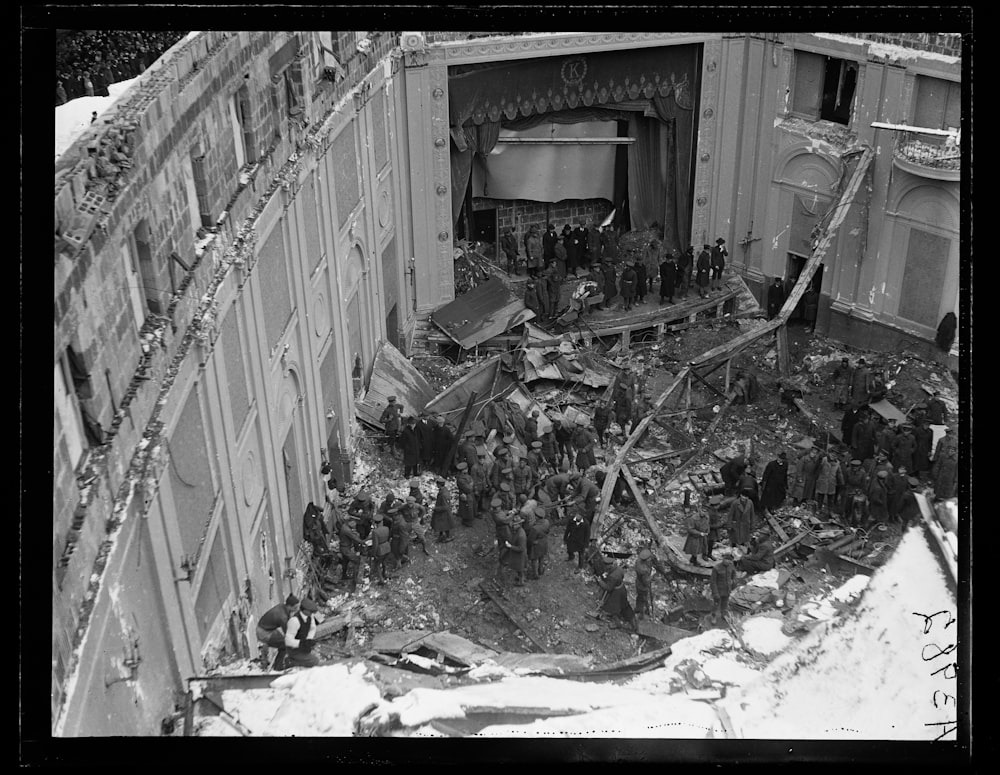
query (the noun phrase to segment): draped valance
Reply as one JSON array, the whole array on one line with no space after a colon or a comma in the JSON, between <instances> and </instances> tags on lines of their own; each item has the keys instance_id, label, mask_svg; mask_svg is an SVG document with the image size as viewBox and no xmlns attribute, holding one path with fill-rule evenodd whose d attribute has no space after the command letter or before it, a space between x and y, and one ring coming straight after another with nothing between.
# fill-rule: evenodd
<instances>
[{"instance_id":1,"label":"draped valance","mask_svg":"<svg viewBox=\"0 0 1000 775\"><path fill-rule=\"evenodd\" d=\"M450 125L457 128L469 122L479 124L586 106L591 107L630 100L672 97L679 109L692 110L697 92L698 44L658 48L590 53L559 57L548 57L471 66L456 66L449 69Z\"/></svg>"}]
</instances>

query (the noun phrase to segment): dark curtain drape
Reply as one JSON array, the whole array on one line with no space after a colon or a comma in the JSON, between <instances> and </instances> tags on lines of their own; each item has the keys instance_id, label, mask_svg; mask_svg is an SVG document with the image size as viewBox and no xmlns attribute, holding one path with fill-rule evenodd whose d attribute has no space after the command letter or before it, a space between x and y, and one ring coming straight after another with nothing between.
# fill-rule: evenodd
<instances>
[{"instance_id":1,"label":"dark curtain drape","mask_svg":"<svg viewBox=\"0 0 1000 775\"><path fill-rule=\"evenodd\" d=\"M629 125L630 133L637 141L629 147L628 182L631 227L637 229L649 228L655 222L662 228L664 245L668 249L684 250L690 243L690 193L689 188L691 164L693 111L680 105L671 95L666 98L655 95L651 100L657 119L648 118L639 113L633 113Z\"/></svg>"},{"instance_id":2,"label":"dark curtain drape","mask_svg":"<svg viewBox=\"0 0 1000 775\"><path fill-rule=\"evenodd\" d=\"M484 166L487 166L487 158L494 148L499 137L500 121L495 122L484 122L478 125L467 125L461 128L451 127L451 172L453 228L457 225L470 181L473 163L476 157Z\"/></svg>"}]
</instances>

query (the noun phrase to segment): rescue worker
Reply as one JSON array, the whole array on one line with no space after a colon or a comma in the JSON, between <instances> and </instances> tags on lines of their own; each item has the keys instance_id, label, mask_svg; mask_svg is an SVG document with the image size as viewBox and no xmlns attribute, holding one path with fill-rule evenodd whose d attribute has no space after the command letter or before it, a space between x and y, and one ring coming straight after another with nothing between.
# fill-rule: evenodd
<instances>
[{"instance_id":1,"label":"rescue worker","mask_svg":"<svg viewBox=\"0 0 1000 775\"><path fill-rule=\"evenodd\" d=\"M753 540L751 553L743 557L736 563L739 570L751 573L757 573L772 570L775 564L773 544L769 535L765 535L761 538Z\"/></svg>"},{"instance_id":2,"label":"rescue worker","mask_svg":"<svg viewBox=\"0 0 1000 775\"><path fill-rule=\"evenodd\" d=\"M850 463L844 477L844 484L845 488L843 500L843 513L845 518L849 518L848 511L853 498L857 494L864 495L868 488L868 477L862 466L862 461L855 458Z\"/></svg>"},{"instance_id":3,"label":"rescue worker","mask_svg":"<svg viewBox=\"0 0 1000 775\"><path fill-rule=\"evenodd\" d=\"M511 520L511 539L505 542L504 564L513 570L515 575L514 586L524 586L524 577L527 564L527 541L525 532L523 528L523 520L521 516L515 513Z\"/></svg>"},{"instance_id":4,"label":"rescue worker","mask_svg":"<svg viewBox=\"0 0 1000 775\"><path fill-rule=\"evenodd\" d=\"M411 529L402 509L397 508L392 516L392 522L390 530L390 546L391 554L395 567L401 567L410 563L409 550L411 542Z\"/></svg>"},{"instance_id":5,"label":"rescue worker","mask_svg":"<svg viewBox=\"0 0 1000 775\"><path fill-rule=\"evenodd\" d=\"M684 553L690 556L690 564L696 566L698 557L707 555L707 539L710 528L710 522L707 516L699 509L695 509L684 520L686 535L685 543L683 549Z\"/></svg>"},{"instance_id":6,"label":"rescue worker","mask_svg":"<svg viewBox=\"0 0 1000 775\"><path fill-rule=\"evenodd\" d=\"M475 516L475 501L474 482L472 477L469 473L467 463L463 460L456 465L458 473L456 477L456 484L458 492L458 516L464 526L472 526Z\"/></svg>"},{"instance_id":7,"label":"rescue worker","mask_svg":"<svg viewBox=\"0 0 1000 775\"><path fill-rule=\"evenodd\" d=\"M380 519L376 520L371 536L370 559L370 568L371 578L381 586L385 585L387 577L386 567L386 561L391 551L391 531L386 523L387 519L391 519L391 515L386 515ZM392 517L399 512L399 506L394 506Z\"/></svg>"},{"instance_id":8,"label":"rescue worker","mask_svg":"<svg viewBox=\"0 0 1000 775\"><path fill-rule=\"evenodd\" d=\"M529 464L527 458L521 458L513 469L512 473L513 479L513 490L516 495L528 494L534 483L535 472Z\"/></svg>"},{"instance_id":9,"label":"rescue worker","mask_svg":"<svg viewBox=\"0 0 1000 775\"><path fill-rule=\"evenodd\" d=\"M575 511L567 522L563 538L566 545L568 561L573 561L575 554L579 570L584 567L584 556L588 541L589 526L587 521L579 511Z\"/></svg>"},{"instance_id":10,"label":"rescue worker","mask_svg":"<svg viewBox=\"0 0 1000 775\"><path fill-rule=\"evenodd\" d=\"M946 439L942 439L938 444L932 469L934 493L936 499L949 499L956 496L957 480L957 450L953 445L946 445L942 451L942 447Z\"/></svg>"},{"instance_id":11,"label":"rescue worker","mask_svg":"<svg viewBox=\"0 0 1000 775\"><path fill-rule=\"evenodd\" d=\"M317 604L310 598L305 598L302 602L299 610L293 615L289 617L284 638L285 646L285 667L310 667L315 666L319 663L319 659L312 651L314 645L317 625L313 615L318 609Z\"/></svg>"},{"instance_id":12,"label":"rescue worker","mask_svg":"<svg viewBox=\"0 0 1000 775\"><path fill-rule=\"evenodd\" d=\"M554 427L550 427L540 438L540 451L546 468L553 472L557 471L558 461L558 445L555 436Z\"/></svg>"},{"instance_id":13,"label":"rescue worker","mask_svg":"<svg viewBox=\"0 0 1000 775\"><path fill-rule=\"evenodd\" d=\"M530 527L531 534L529 560L530 577L536 579L544 574L548 548L548 538L551 525L545 514L545 510L537 507L534 511L534 520Z\"/></svg>"},{"instance_id":14,"label":"rescue worker","mask_svg":"<svg viewBox=\"0 0 1000 775\"><path fill-rule=\"evenodd\" d=\"M361 539L366 541L370 532L374 513L374 506L369 493L363 489L356 494L347 511L348 515L356 519L359 533Z\"/></svg>"},{"instance_id":15,"label":"rescue worker","mask_svg":"<svg viewBox=\"0 0 1000 775\"><path fill-rule=\"evenodd\" d=\"M603 447L606 442L606 432L612 415L610 403L599 402L594 411L593 423L599 444Z\"/></svg>"},{"instance_id":16,"label":"rescue worker","mask_svg":"<svg viewBox=\"0 0 1000 775\"><path fill-rule=\"evenodd\" d=\"M728 252L724 246L725 241L722 237L716 239L716 245L711 250L710 260L711 276L711 291L722 291L722 278Z\"/></svg>"},{"instance_id":17,"label":"rescue worker","mask_svg":"<svg viewBox=\"0 0 1000 775\"><path fill-rule=\"evenodd\" d=\"M278 649L272 667L275 671L282 669L285 657L285 634L289 618L297 614L300 606L300 600L293 594L289 594L285 601L276 605L263 614L256 625L256 634L258 642L267 647Z\"/></svg>"},{"instance_id":18,"label":"rescue worker","mask_svg":"<svg viewBox=\"0 0 1000 775\"><path fill-rule=\"evenodd\" d=\"M406 420L399 436L399 443L403 456L403 476L409 477L419 475L419 466L421 454L420 439L416 427L416 419L410 415Z\"/></svg>"},{"instance_id":19,"label":"rescue worker","mask_svg":"<svg viewBox=\"0 0 1000 775\"><path fill-rule=\"evenodd\" d=\"M477 519L482 518L488 510L488 480L485 468L485 460L484 456L478 456L476 464L471 469L470 473L473 483L473 517Z\"/></svg>"},{"instance_id":20,"label":"rescue worker","mask_svg":"<svg viewBox=\"0 0 1000 775\"><path fill-rule=\"evenodd\" d=\"M635 613L628 600L627 590L624 583L624 570L615 562L597 581L604 593L601 610L610 616L614 627L618 626L619 620L628 625L631 630L636 630Z\"/></svg>"},{"instance_id":21,"label":"rescue worker","mask_svg":"<svg viewBox=\"0 0 1000 775\"><path fill-rule=\"evenodd\" d=\"M573 429L568 422L564 423L556 418L553 422L555 438L558 446L560 456L564 456L570 458L575 454L572 444Z\"/></svg>"},{"instance_id":22,"label":"rescue worker","mask_svg":"<svg viewBox=\"0 0 1000 775\"><path fill-rule=\"evenodd\" d=\"M452 540L451 532L454 528L454 520L450 495L446 487L446 480L440 476L435 480L438 488L436 499L431 518L431 528L437 535L437 542L446 543Z\"/></svg>"},{"instance_id":23,"label":"rescue worker","mask_svg":"<svg viewBox=\"0 0 1000 775\"><path fill-rule=\"evenodd\" d=\"M364 540L355 529L357 518L349 514L347 518L341 524L338 538L339 542L340 558L342 572L341 581L349 579L351 583L350 587L351 591L355 590L360 576L361 564L360 550Z\"/></svg>"},{"instance_id":24,"label":"rescue worker","mask_svg":"<svg viewBox=\"0 0 1000 775\"><path fill-rule=\"evenodd\" d=\"M504 508L499 498L494 498L491 502L491 516L493 520L497 545L498 568L497 573L501 578L505 560L507 543L511 541L513 536L512 529L512 513Z\"/></svg>"},{"instance_id":25,"label":"rescue worker","mask_svg":"<svg viewBox=\"0 0 1000 775\"><path fill-rule=\"evenodd\" d=\"M435 458L435 469L437 474L445 476L451 472L445 470L445 465L446 459L454 444L454 430L450 424L446 423L442 417L436 418L437 423L434 434Z\"/></svg>"},{"instance_id":26,"label":"rescue worker","mask_svg":"<svg viewBox=\"0 0 1000 775\"><path fill-rule=\"evenodd\" d=\"M401 426L402 405L397 403L397 397L393 395L388 397L388 404L383 410L380 416L380 423L384 426L386 441L391 450L396 447Z\"/></svg>"},{"instance_id":27,"label":"rescue worker","mask_svg":"<svg viewBox=\"0 0 1000 775\"><path fill-rule=\"evenodd\" d=\"M593 448L596 439L593 433L589 430L587 419L582 419L573 435L573 445L577 449L576 464L577 468L582 472L597 464Z\"/></svg>"},{"instance_id":28,"label":"rescue worker","mask_svg":"<svg viewBox=\"0 0 1000 775\"><path fill-rule=\"evenodd\" d=\"M528 445L537 438L538 420L540 416L540 411L536 409L531 411L530 415L524 419L524 434L526 446Z\"/></svg>"},{"instance_id":29,"label":"rescue worker","mask_svg":"<svg viewBox=\"0 0 1000 775\"><path fill-rule=\"evenodd\" d=\"M642 548L635 563L636 589L636 614L638 619L643 619L647 616L653 617L652 597L651 593L652 563L652 552L647 548Z\"/></svg>"},{"instance_id":30,"label":"rescue worker","mask_svg":"<svg viewBox=\"0 0 1000 775\"><path fill-rule=\"evenodd\" d=\"M597 485L589 478L578 473L574 473L571 477L571 483L574 487L573 496L580 513L586 521L589 529L593 522L601 492Z\"/></svg>"},{"instance_id":31,"label":"rescue worker","mask_svg":"<svg viewBox=\"0 0 1000 775\"><path fill-rule=\"evenodd\" d=\"M713 600L718 604L712 619L716 622L724 621L728 611L729 596L735 585L736 575L736 568L732 561L732 551L725 551L722 556L722 560L713 567L710 579L710 587Z\"/></svg>"},{"instance_id":32,"label":"rescue worker","mask_svg":"<svg viewBox=\"0 0 1000 775\"><path fill-rule=\"evenodd\" d=\"M746 492L741 492L729 508L728 519L731 546L745 545L749 543L755 520L755 515L753 505Z\"/></svg>"},{"instance_id":33,"label":"rescue worker","mask_svg":"<svg viewBox=\"0 0 1000 775\"><path fill-rule=\"evenodd\" d=\"M498 496L504 509L510 510L514 508L516 503L516 496L511 485L510 481L505 479L505 480L501 482ZM506 471L510 471L510 469L505 469Z\"/></svg>"}]
</instances>

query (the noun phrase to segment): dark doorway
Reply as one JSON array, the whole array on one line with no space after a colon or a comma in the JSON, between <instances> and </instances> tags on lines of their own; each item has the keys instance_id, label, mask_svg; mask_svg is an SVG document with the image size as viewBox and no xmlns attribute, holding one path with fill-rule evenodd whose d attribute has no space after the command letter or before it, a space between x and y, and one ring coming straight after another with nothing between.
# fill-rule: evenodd
<instances>
[{"instance_id":1,"label":"dark doorway","mask_svg":"<svg viewBox=\"0 0 1000 775\"><path fill-rule=\"evenodd\" d=\"M786 277L794 278L798 278L802 271L808 259L804 256L793 253L787 253ZM810 285L817 293L821 293L824 265L820 264L817 268L811 280ZM802 315L802 300L800 300L789 319L794 320L801 319Z\"/></svg>"},{"instance_id":2,"label":"dark doorway","mask_svg":"<svg viewBox=\"0 0 1000 775\"><path fill-rule=\"evenodd\" d=\"M820 118L845 125L849 124L851 108L857 77L857 64L828 56L826 63Z\"/></svg>"},{"instance_id":3,"label":"dark doorway","mask_svg":"<svg viewBox=\"0 0 1000 775\"><path fill-rule=\"evenodd\" d=\"M386 318L386 333L388 341L399 350L398 321L398 305L394 303Z\"/></svg>"},{"instance_id":4,"label":"dark doorway","mask_svg":"<svg viewBox=\"0 0 1000 775\"><path fill-rule=\"evenodd\" d=\"M497 240L497 210L495 209L481 210L474 212L473 223L474 234L473 239L478 242L495 245Z\"/></svg>"},{"instance_id":5,"label":"dark doorway","mask_svg":"<svg viewBox=\"0 0 1000 775\"><path fill-rule=\"evenodd\" d=\"M302 521L301 516L304 510L301 492L296 450L294 422L282 448L282 456L291 525L293 537L293 546L297 547L302 540Z\"/></svg>"}]
</instances>

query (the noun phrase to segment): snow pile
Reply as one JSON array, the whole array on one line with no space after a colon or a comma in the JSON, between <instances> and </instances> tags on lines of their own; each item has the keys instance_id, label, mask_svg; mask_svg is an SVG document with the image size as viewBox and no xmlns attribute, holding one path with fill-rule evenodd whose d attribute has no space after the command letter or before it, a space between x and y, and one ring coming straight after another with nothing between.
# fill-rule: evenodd
<instances>
[{"instance_id":1,"label":"snow pile","mask_svg":"<svg viewBox=\"0 0 1000 775\"><path fill-rule=\"evenodd\" d=\"M783 624L782 620L767 616L755 616L742 622L741 633L744 642L750 650L767 657L773 656L783 650L794 640L782 632Z\"/></svg>"},{"instance_id":2,"label":"snow pile","mask_svg":"<svg viewBox=\"0 0 1000 775\"><path fill-rule=\"evenodd\" d=\"M106 112L138 80L138 76L109 86L109 96L79 97L55 108L55 158L58 159L91 125L92 112L96 111L99 117Z\"/></svg>"},{"instance_id":3,"label":"snow pile","mask_svg":"<svg viewBox=\"0 0 1000 775\"><path fill-rule=\"evenodd\" d=\"M528 724L493 725L484 728L475 736L486 737L549 737L554 736L612 738L710 738L723 736L722 728L711 705L686 698L646 695L627 703L617 704L577 715L540 719ZM608 687L591 684L591 691L595 694Z\"/></svg>"},{"instance_id":4,"label":"snow pile","mask_svg":"<svg viewBox=\"0 0 1000 775\"><path fill-rule=\"evenodd\" d=\"M517 675L517 673L499 665L492 659L488 659L473 668L466 674L467 678L477 681L489 681L513 677Z\"/></svg>"},{"instance_id":5,"label":"snow pile","mask_svg":"<svg viewBox=\"0 0 1000 775\"><path fill-rule=\"evenodd\" d=\"M277 678L269 688L248 690L227 690L222 693L225 710L255 736L352 736L355 720L367 707L380 702L380 691L370 680L365 664L350 665L340 664L297 670ZM219 719L210 717L199 722L198 736L234 735L233 727Z\"/></svg>"},{"instance_id":6,"label":"snow pile","mask_svg":"<svg viewBox=\"0 0 1000 775\"><path fill-rule=\"evenodd\" d=\"M777 567L772 570L757 574L751 577L747 580L747 584L762 588L779 589L779 585L778 581L780 572Z\"/></svg>"},{"instance_id":7,"label":"snow pile","mask_svg":"<svg viewBox=\"0 0 1000 775\"><path fill-rule=\"evenodd\" d=\"M945 628L947 618L956 616L956 603L922 530L907 531L889 562L872 577L856 610L821 625L778 656L754 682L729 694L716 705L727 713L736 734L744 738L805 739L934 739L949 729L938 725L956 716L954 707L934 707L935 696L941 703L945 694L954 696L956 682L948 678L947 668L955 658L939 652L956 641L955 627ZM860 589L861 583L853 579L839 591L841 599ZM942 611L925 634L925 617ZM943 739L955 739L954 727Z\"/></svg>"},{"instance_id":8,"label":"snow pile","mask_svg":"<svg viewBox=\"0 0 1000 775\"><path fill-rule=\"evenodd\" d=\"M715 657L736 650L737 644L729 633L720 629L711 629L699 635L682 639L671 646L671 654L659 668L642 673L624 684L629 688L663 694L687 692L691 689L699 690L710 686L713 681L721 683L736 683L732 678L738 674L743 678L747 677L736 668L745 667L730 655L725 655L726 664L713 661Z\"/></svg>"}]
</instances>

